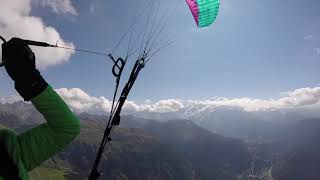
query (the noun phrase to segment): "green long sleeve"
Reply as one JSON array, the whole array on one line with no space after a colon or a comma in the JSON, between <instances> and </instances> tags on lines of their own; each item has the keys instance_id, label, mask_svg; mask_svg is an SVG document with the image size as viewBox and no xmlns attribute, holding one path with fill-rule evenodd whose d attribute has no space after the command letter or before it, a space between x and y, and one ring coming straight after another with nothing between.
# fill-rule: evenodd
<instances>
[{"instance_id":1,"label":"green long sleeve","mask_svg":"<svg viewBox=\"0 0 320 180\"><path fill-rule=\"evenodd\" d=\"M13 153L11 158L16 162L19 169L19 175L24 176L22 171L28 172L36 167L60 151L76 137L80 132L80 127L79 120L55 91L49 86L40 94L31 100L36 109L43 115L47 122L29 130L17 136L13 132L7 131L3 131L1 140L6 139L8 148L14 149ZM21 178L25 180L25 177Z\"/></svg>"},{"instance_id":2,"label":"green long sleeve","mask_svg":"<svg viewBox=\"0 0 320 180\"><path fill-rule=\"evenodd\" d=\"M61 150L75 138L79 134L80 130L80 126L79 121L69 108L56 92L49 86L46 90L32 100L33 104L39 112L43 115L47 122L24 133L18 136L18 140L20 151L22 161L27 171L31 170L43 162L48 159Z\"/></svg>"}]
</instances>

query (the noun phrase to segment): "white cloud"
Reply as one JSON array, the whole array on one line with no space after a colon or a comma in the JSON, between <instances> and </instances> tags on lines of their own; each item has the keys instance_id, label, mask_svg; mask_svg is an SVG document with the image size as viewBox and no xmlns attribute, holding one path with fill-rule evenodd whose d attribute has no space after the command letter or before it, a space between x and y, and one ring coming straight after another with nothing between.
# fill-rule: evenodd
<instances>
[{"instance_id":1,"label":"white cloud","mask_svg":"<svg viewBox=\"0 0 320 180\"><path fill-rule=\"evenodd\" d=\"M94 97L89 95L80 89L78 88L66 89L68 88L62 88L56 90L58 94L62 97L73 110L77 112L81 112L100 113L105 113L110 111L111 106L111 102L105 98L103 97Z\"/></svg>"},{"instance_id":2,"label":"white cloud","mask_svg":"<svg viewBox=\"0 0 320 180\"><path fill-rule=\"evenodd\" d=\"M92 3L89 8L90 13L94 13L96 11L96 7L94 3Z\"/></svg>"},{"instance_id":3,"label":"white cloud","mask_svg":"<svg viewBox=\"0 0 320 180\"><path fill-rule=\"evenodd\" d=\"M54 13L59 14L65 14L78 15L78 14L75 8L72 4L71 0L33 0L35 3L40 5L44 7L48 7L51 8Z\"/></svg>"},{"instance_id":4,"label":"white cloud","mask_svg":"<svg viewBox=\"0 0 320 180\"><path fill-rule=\"evenodd\" d=\"M124 111L129 112L148 112L161 113L182 111L187 114L191 114L209 110L210 109L215 110L213 109L220 107L236 107L248 112L261 111L272 111L286 109L291 109L319 105L320 101L320 87L313 88L303 88L288 92L281 98L265 100L261 99L255 99L243 97L244 98L216 98L209 100L189 100L185 101L178 99L173 99L161 100L153 103L149 100L142 104L138 104L132 101L127 101L124 107ZM111 101L103 97L94 97L89 95L80 89L75 88L73 89L67 89L63 88L57 90L62 97L66 100L71 107L77 111L84 112L109 112L111 107Z\"/></svg>"},{"instance_id":5,"label":"white cloud","mask_svg":"<svg viewBox=\"0 0 320 180\"><path fill-rule=\"evenodd\" d=\"M67 88L56 89L58 93L67 103L74 111L78 112L101 113L105 113L110 112L111 107L112 103L111 101L104 97L94 97L89 95L80 89L78 88L67 89ZM181 101L172 99L162 100L152 104L143 104L139 105L132 101L126 101L126 102L122 110L127 113L142 112L156 112L160 113L164 112L177 111L183 108L183 105Z\"/></svg>"},{"instance_id":6,"label":"white cloud","mask_svg":"<svg viewBox=\"0 0 320 180\"><path fill-rule=\"evenodd\" d=\"M313 35L309 34L311 35L306 35L304 38L304 40L308 40L313 38Z\"/></svg>"},{"instance_id":7,"label":"white cloud","mask_svg":"<svg viewBox=\"0 0 320 180\"><path fill-rule=\"evenodd\" d=\"M10 103L10 104L18 101L23 100L20 96L16 95L11 95L13 96L5 97L0 97L0 103L4 104L9 103Z\"/></svg>"},{"instance_id":8,"label":"white cloud","mask_svg":"<svg viewBox=\"0 0 320 180\"><path fill-rule=\"evenodd\" d=\"M148 100L141 104L138 104L133 101L127 101L122 109L124 113L175 113L180 117L185 117L185 118L204 115L205 113L212 112L216 109L223 108L228 108L245 111L246 112L267 112L287 110L294 111L304 109L320 109L320 87L311 88L307 87L298 89L284 93L283 96L277 99L270 99L266 100L262 99L254 99L245 97L241 98L217 98L206 100L188 100L172 99L162 100L155 102ZM111 107L111 101L104 97L95 97L90 95L78 88L73 88L69 89L65 88L61 88L56 90L60 95L75 112L83 112L104 114L109 112ZM0 102L12 102L15 98L0 98ZM21 99L15 97L17 101Z\"/></svg>"},{"instance_id":9,"label":"white cloud","mask_svg":"<svg viewBox=\"0 0 320 180\"><path fill-rule=\"evenodd\" d=\"M49 26L45 25L42 19L38 17L30 16L32 6L31 0L2 0L0 8L0 29L1 35L8 39L12 37L20 37L25 39L29 39L48 42L54 44L57 40L60 46L65 46L74 48L74 45L72 43L64 41L60 35L54 27ZM50 66L67 62L71 56L75 52L71 51L67 51L60 49L47 48L37 47L32 47L36 55L37 61L37 65L41 70L49 66ZM53 1L57 3L61 1Z\"/></svg>"},{"instance_id":10,"label":"white cloud","mask_svg":"<svg viewBox=\"0 0 320 180\"><path fill-rule=\"evenodd\" d=\"M314 48L314 49L318 56L319 55L320 57L320 48Z\"/></svg>"}]
</instances>

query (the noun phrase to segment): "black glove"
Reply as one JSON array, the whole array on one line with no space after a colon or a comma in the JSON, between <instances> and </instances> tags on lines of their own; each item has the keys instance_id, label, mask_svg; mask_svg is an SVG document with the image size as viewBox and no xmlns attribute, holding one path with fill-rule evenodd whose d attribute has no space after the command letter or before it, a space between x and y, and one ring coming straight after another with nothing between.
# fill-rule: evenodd
<instances>
[{"instance_id":1,"label":"black glove","mask_svg":"<svg viewBox=\"0 0 320 180\"><path fill-rule=\"evenodd\" d=\"M24 99L25 101L29 101L45 90L48 85L46 81L43 78L40 73L36 68L35 63L35 56L34 54L25 41L18 38L12 38L11 40L3 44L2 45L2 55L5 62L5 68L8 74L12 79L15 83L15 88L18 92Z\"/></svg>"}]
</instances>

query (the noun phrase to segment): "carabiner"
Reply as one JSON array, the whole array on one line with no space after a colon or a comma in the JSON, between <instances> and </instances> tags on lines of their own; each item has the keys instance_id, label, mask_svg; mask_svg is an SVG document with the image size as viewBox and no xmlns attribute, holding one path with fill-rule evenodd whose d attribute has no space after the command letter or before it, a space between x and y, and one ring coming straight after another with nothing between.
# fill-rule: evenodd
<instances>
[{"instance_id":1,"label":"carabiner","mask_svg":"<svg viewBox=\"0 0 320 180\"><path fill-rule=\"evenodd\" d=\"M118 78L120 77L124 68L125 62L122 58L118 58L115 62L114 66L113 64L112 73L113 75Z\"/></svg>"}]
</instances>

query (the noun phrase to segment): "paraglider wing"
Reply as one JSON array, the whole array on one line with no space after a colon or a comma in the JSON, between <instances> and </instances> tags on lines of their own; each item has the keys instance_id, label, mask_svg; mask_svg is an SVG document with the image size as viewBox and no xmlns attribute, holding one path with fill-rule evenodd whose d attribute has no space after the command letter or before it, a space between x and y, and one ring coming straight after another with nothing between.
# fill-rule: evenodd
<instances>
[{"instance_id":1,"label":"paraglider wing","mask_svg":"<svg viewBox=\"0 0 320 180\"><path fill-rule=\"evenodd\" d=\"M198 27L206 27L212 24L215 20L217 16L219 9L220 0L186 0L187 3L189 7L196 22Z\"/></svg>"}]
</instances>

